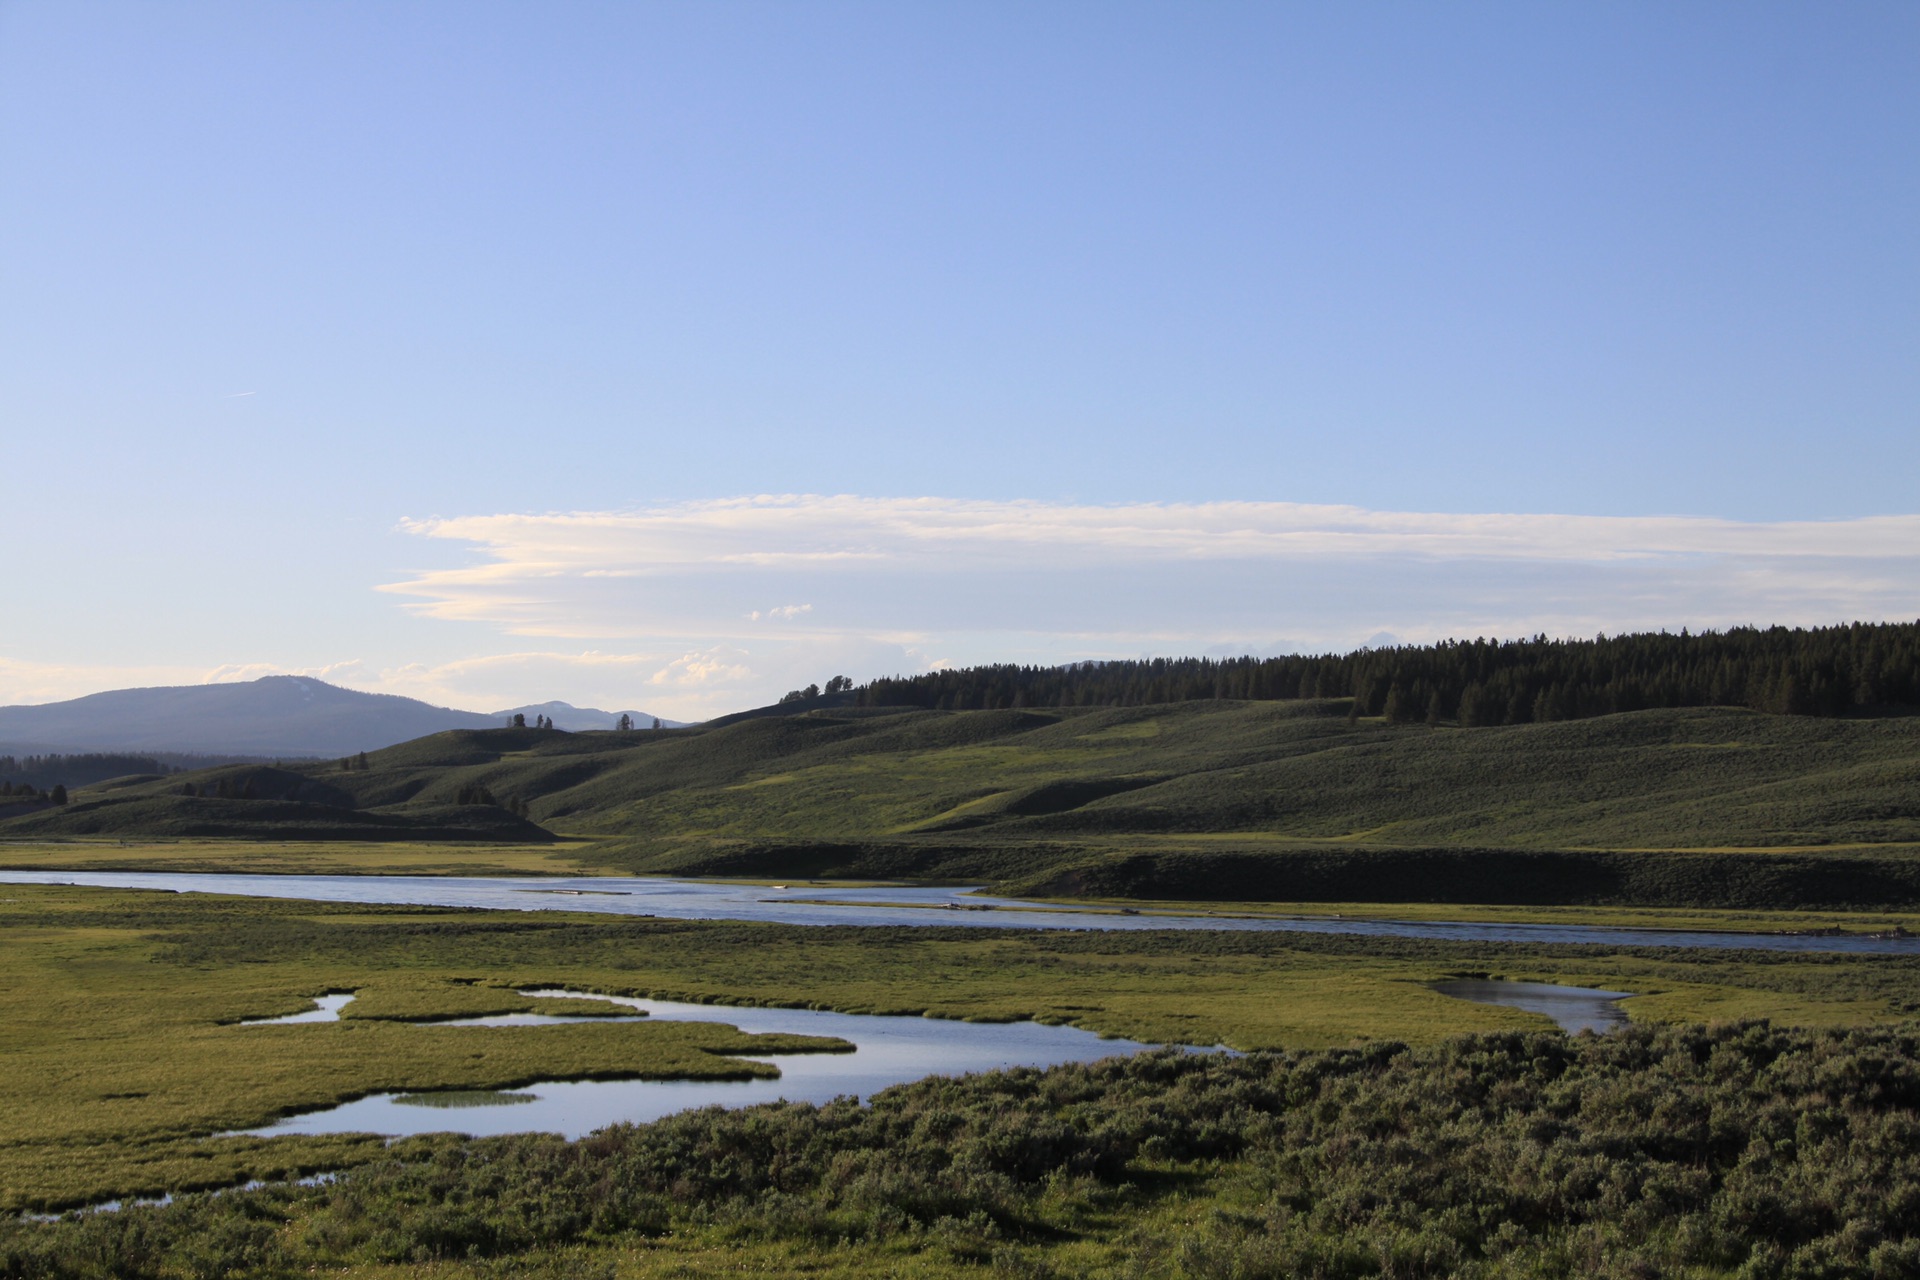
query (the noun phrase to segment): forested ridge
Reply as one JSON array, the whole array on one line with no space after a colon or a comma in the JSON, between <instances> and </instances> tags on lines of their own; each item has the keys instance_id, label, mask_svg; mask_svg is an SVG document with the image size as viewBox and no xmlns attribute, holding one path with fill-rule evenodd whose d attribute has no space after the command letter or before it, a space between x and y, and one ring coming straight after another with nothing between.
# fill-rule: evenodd
<instances>
[{"instance_id":1,"label":"forested ridge","mask_svg":"<svg viewBox=\"0 0 1920 1280\"><path fill-rule=\"evenodd\" d=\"M1584 640L1536 638L1504 642L1481 639L1361 650L1342 655L1163 659L1083 663L1060 667L993 665L874 680L851 693L854 706L914 706L940 710L984 710L1026 707L1133 706L1203 699L1282 700L1352 697L1356 715L1478 726L1556 721L1659 708L1738 706L1775 714L1837 716L1883 708L1920 706L1920 623L1857 624L1822 628L1737 628L1722 632L1641 633Z\"/></svg>"},{"instance_id":2,"label":"forested ridge","mask_svg":"<svg viewBox=\"0 0 1920 1280\"><path fill-rule=\"evenodd\" d=\"M41 754L0 754L0 784L44 789L54 785L87 786L104 780L140 775L164 776L233 764L279 763L260 756L210 755L174 752L146 753L105 752L73 753L51 753Z\"/></svg>"},{"instance_id":3,"label":"forested ridge","mask_svg":"<svg viewBox=\"0 0 1920 1280\"><path fill-rule=\"evenodd\" d=\"M181 767L167 764L151 756L116 753L58 754L17 756L0 753L0 786L39 787L44 788L59 784L81 786L111 778L132 775L163 775L181 771Z\"/></svg>"}]
</instances>

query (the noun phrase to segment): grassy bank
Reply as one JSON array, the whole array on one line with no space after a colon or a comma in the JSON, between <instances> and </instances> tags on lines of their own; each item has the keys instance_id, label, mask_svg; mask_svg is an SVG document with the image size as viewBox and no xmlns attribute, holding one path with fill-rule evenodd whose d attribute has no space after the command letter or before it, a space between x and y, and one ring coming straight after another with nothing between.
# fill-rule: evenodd
<instances>
[{"instance_id":1,"label":"grassy bank","mask_svg":"<svg viewBox=\"0 0 1920 1280\"><path fill-rule=\"evenodd\" d=\"M531 845L390 841L377 842L279 841L256 839L65 837L0 840L0 869L95 871L125 870L187 873L568 876L618 871L616 867L594 863L592 845L580 841Z\"/></svg>"},{"instance_id":2,"label":"grassy bank","mask_svg":"<svg viewBox=\"0 0 1920 1280\"><path fill-rule=\"evenodd\" d=\"M210 1139L206 1135L257 1126L283 1114L381 1090L508 1087L549 1076L744 1076L766 1068L728 1055L794 1045L709 1024L585 1024L540 1028L445 1028L392 1021L524 1007L514 988L535 983L669 998L987 1019L1038 1018L1151 1041L1294 1049L1396 1040L1429 1045L1456 1033L1544 1026L1529 1014L1447 999L1425 985L1443 976L1486 973L1636 991L1628 1011L1647 1022L1768 1016L1788 1025L1835 1026L1900 1020L1920 997L1920 964L1900 958L1478 945L1330 936L1174 932L1033 934L934 928L829 929L594 916L379 908L38 886L5 886L0 926L0 1194L16 1209L227 1183L370 1159L380 1148L348 1139ZM236 1020L295 1012L322 991L358 991L357 1015L333 1024L238 1028Z\"/></svg>"}]
</instances>

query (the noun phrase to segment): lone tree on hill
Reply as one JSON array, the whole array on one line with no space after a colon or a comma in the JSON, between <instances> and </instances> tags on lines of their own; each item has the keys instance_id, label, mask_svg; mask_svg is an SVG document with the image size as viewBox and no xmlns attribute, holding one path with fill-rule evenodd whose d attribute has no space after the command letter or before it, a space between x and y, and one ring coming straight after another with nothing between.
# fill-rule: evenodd
<instances>
[{"instance_id":1,"label":"lone tree on hill","mask_svg":"<svg viewBox=\"0 0 1920 1280\"><path fill-rule=\"evenodd\" d=\"M511 718L509 722L509 727L514 728L523 728L527 727L525 713L516 713Z\"/></svg>"},{"instance_id":2,"label":"lone tree on hill","mask_svg":"<svg viewBox=\"0 0 1920 1280\"><path fill-rule=\"evenodd\" d=\"M659 730L663 728L662 721L657 717L653 717L651 726L653 730Z\"/></svg>"},{"instance_id":3,"label":"lone tree on hill","mask_svg":"<svg viewBox=\"0 0 1920 1280\"><path fill-rule=\"evenodd\" d=\"M616 728L620 731L624 732L633 730L634 724L631 715L626 713L622 713L617 723Z\"/></svg>"},{"instance_id":4,"label":"lone tree on hill","mask_svg":"<svg viewBox=\"0 0 1920 1280\"><path fill-rule=\"evenodd\" d=\"M50 798L55 805L65 805L68 801L67 791L64 784L56 784L51 791Z\"/></svg>"}]
</instances>

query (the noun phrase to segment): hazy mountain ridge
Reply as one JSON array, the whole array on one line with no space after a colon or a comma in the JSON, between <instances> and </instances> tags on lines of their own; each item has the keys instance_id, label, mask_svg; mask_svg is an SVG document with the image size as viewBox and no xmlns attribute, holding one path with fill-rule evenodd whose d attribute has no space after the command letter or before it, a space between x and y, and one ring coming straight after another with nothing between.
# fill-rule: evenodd
<instances>
[{"instance_id":1,"label":"hazy mountain ridge","mask_svg":"<svg viewBox=\"0 0 1920 1280\"><path fill-rule=\"evenodd\" d=\"M634 710L608 712L595 708L575 707L568 703L556 700L538 704L529 704L494 713L497 722L502 722L516 714L523 714L531 724L537 715L543 715L551 721L554 728L567 732L608 730L616 729L621 715L629 716L636 729L649 729L656 718L652 713ZM687 723L660 718L661 728L677 728L688 727Z\"/></svg>"},{"instance_id":2,"label":"hazy mountain ridge","mask_svg":"<svg viewBox=\"0 0 1920 1280\"><path fill-rule=\"evenodd\" d=\"M116 690L45 705L0 707L0 751L21 755L57 752L164 752L284 758L343 756L377 749L447 730L498 728L512 712L484 714L434 706L418 699L344 689L306 676L268 676L251 682ZM555 702L513 710L550 716L560 728L612 728L619 715ZM637 725L650 726L653 717L630 711Z\"/></svg>"}]
</instances>

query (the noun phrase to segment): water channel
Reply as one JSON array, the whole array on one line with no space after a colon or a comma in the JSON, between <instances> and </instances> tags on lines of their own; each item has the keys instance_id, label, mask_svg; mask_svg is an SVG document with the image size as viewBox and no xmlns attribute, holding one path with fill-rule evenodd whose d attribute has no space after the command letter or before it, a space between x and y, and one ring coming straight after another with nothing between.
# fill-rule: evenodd
<instances>
[{"instance_id":1,"label":"water channel","mask_svg":"<svg viewBox=\"0 0 1920 1280\"><path fill-rule=\"evenodd\" d=\"M453 1131L479 1136L550 1131L573 1139L617 1122L641 1123L707 1104L735 1107L782 1100L821 1104L843 1096L869 1097L880 1089L937 1074L956 1075L1025 1066L1043 1067L1137 1053L1155 1046L1123 1039L1107 1039L1082 1029L1025 1022L1001 1024L956 1022L913 1016L857 1015L807 1010L704 1005L547 989L524 992L532 996L604 999L628 1007L648 1020L723 1022L749 1034L784 1033L834 1037L852 1043L854 1052L730 1056L774 1064L780 1077L742 1081L667 1080L543 1081L509 1091L466 1090L373 1095L323 1110L288 1117L248 1133L258 1135L372 1133L394 1136ZM621 1020L521 1013L442 1022L435 1026L531 1027L568 1022ZM329 996L327 1006L300 1014L241 1025L336 1020L351 997Z\"/></svg>"},{"instance_id":2,"label":"water channel","mask_svg":"<svg viewBox=\"0 0 1920 1280\"><path fill-rule=\"evenodd\" d=\"M1745 933L1603 926L1296 916L1186 915L1066 906L980 896L963 887L794 885L774 887L641 877L546 878L43 871L3 870L0 883L67 884L351 903L521 910L560 910L681 919L742 920L804 925L962 926L976 928L1137 930L1150 929L1278 931L1490 942L1920 955L1920 936Z\"/></svg>"},{"instance_id":3,"label":"water channel","mask_svg":"<svg viewBox=\"0 0 1920 1280\"><path fill-rule=\"evenodd\" d=\"M909 1016L857 1015L798 1009L704 1005L552 989L529 989L523 996L603 1000L632 1010L631 1019L720 1022L751 1034L784 1033L838 1038L853 1045L853 1052L733 1056L775 1065L780 1076L746 1081L660 1080L539 1081L513 1090L457 1090L376 1094L243 1132L249 1135L371 1133L395 1137L453 1130L477 1136L549 1131L574 1139L614 1123L642 1123L704 1105L736 1107L781 1100L821 1104L845 1096L867 1098L883 1088L928 1077L1089 1061L1144 1051L1155 1046L1069 1027L1031 1023L970 1023ZM1631 993L1495 980L1456 980L1433 984L1442 995L1542 1013L1568 1032L1610 1030L1627 1022L1617 1002ZM573 1022L630 1020L523 1012L435 1023L444 1027L535 1027ZM351 994L321 996L311 1011L239 1024L249 1026L338 1021Z\"/></svg>"},{"instance_id":4,"label":"water channel","mask_svg":"<svg viewBox=\"0 0 1920 1280\"><path fill-rule=\"evenodd\" d=\"M1550 1017L1562 1030L1572 1033L1587 1031L1602 1033L1626 1025L1628 1018L1618 1002L1634 993L1563 986L1544 983L1481 979L1458 979L1433 984L1433 989L1445 995L1474 1002L1511 1007Z\"/></svg>"},{"instance_id":5,"label":"water channel","mask_svg":"<svg viewBox=\"0 0 1920 1280\"><path fill-rule=\"evenodd\" d=\"M0 883L51 883L353 903L529 911L558 910L679 919L745 920L807 925L1133 930L1148 929L1290 931L1471 941L1920 954L1920 938L1730 933L1593 926L1387 920L1314 916L1192 915L1073 907L985 897L962 888L913 886L751 885L636 877L553 878L269 875L198 873L0 871ZM819 1103L928 1076L1087 1061L1151 1048L1138 1042L1106 1039L1080 1029L1031 1023L993 1024L619 998L637 1017L724 1022L749 1033L782 1032L836 1037L855 1045L855 1052L754 1057L778 1067L779 1077L746 1081L543 1081L515 1090L374 1095L249 1131L260 1135L371 1132L397 1136L451 1130L479 1135L550 1131L574 1137L615 1122L642 1122L703 1105L740 1106L783 1099ZM1488 980L1455 980L1434 985L1442 995L1541 1013L1569 1032L1609 1030L1626 1022L1618 1002L1629 993ZM254 1024L319 1023L338 1019L351 994L333 993L319 998L314 1009ZM464 1020L466 1025L530 1027L578 1018L525 1013Z\"/></svg>"}]
</instances>

